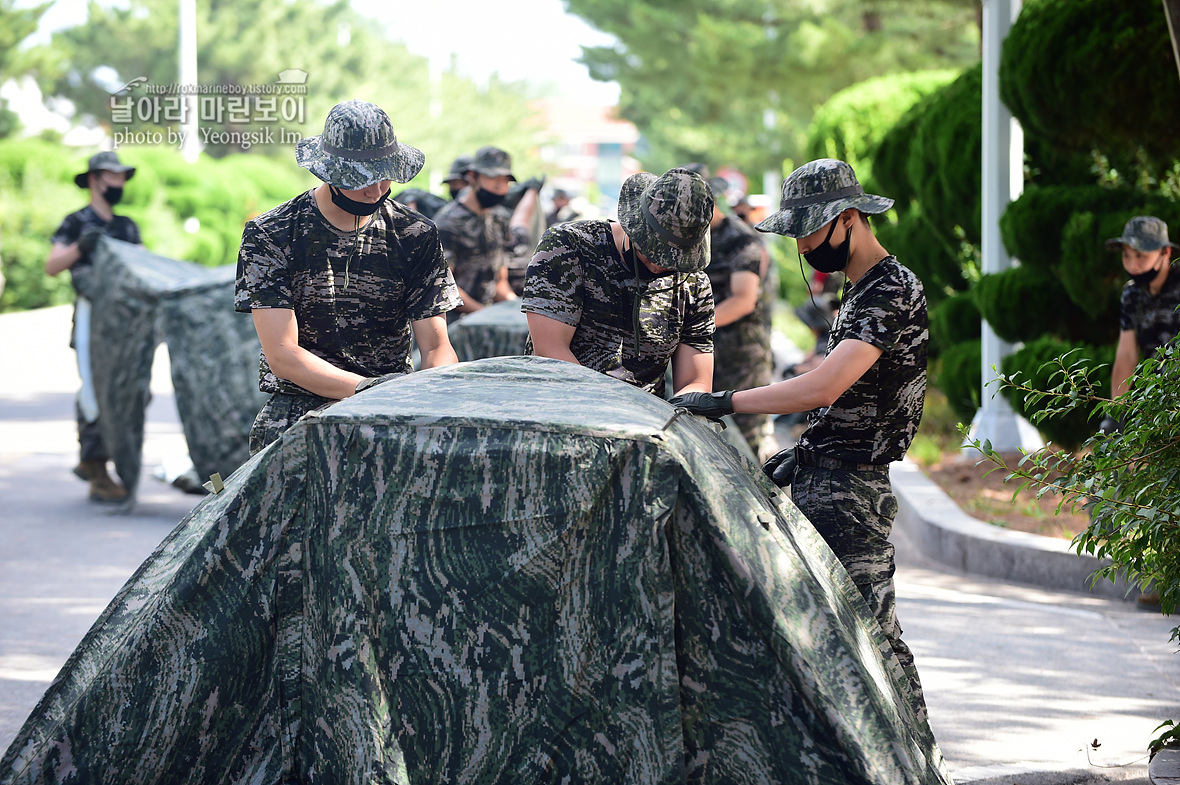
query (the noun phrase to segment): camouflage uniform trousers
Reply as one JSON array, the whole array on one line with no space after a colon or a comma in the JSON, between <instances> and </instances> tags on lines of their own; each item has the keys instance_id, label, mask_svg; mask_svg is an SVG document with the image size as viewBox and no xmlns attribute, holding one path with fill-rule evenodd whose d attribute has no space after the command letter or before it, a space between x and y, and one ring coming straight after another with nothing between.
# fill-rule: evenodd
<instances>
[{"instance_id":1,"label":"camouflage uniform trousers","mask_svg":"<svg viewBox=\"0 0 1180 785\"><path fill-rule=\"evenodd\" d=\"M764 334L761 325L747 318L717 330L714 334L714 363L713 390L743 390L770 384L773 370L768 335ZM766 460L777 446L771 439L773 431L770 416L763 414L750 414L741 413L732 415L744 438L760 462Z\"/></svg>"},{"instance_id":2,"label":"camouflage uniform trousers","mask_svg":"<svg viewBox=\"0 0 1180 785\"><path fill-rule=\"evenodd\" d=\"M252 457L278 438L306 413L335 402L331 399L313 395L273 393L257 414L249 434L249 450Z\"/></svg>"},{"instance_id":3,"label":"camouflage uniform trousers","mask_svg":"<svg viewBox=\"0 0 1180 785\"><path fill-rule=\"evenodd\" d=\"M792 499L835 553L875 616L891 648L882 652L887 668L895 662L900 664L901 673L893 669L894 680L903 691L908 685L915 714L922 723L928 719L922 687L911 650L901 639L902 631L896 615L896 601L893 580L895 570L894 547L888 540L898 508L886 470L879 472L856 472L799 465L791 487ZM896 661L887 655L896 654Z\"/></svg>"}]
</instances>

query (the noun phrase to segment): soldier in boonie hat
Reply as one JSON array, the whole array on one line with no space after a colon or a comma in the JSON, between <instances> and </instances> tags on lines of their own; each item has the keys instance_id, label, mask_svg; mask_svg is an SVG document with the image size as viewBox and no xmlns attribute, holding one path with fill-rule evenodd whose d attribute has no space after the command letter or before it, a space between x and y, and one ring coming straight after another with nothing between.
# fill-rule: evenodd
<instances>
[{"instance_id":1,"label":"soldier in boonie hat","mask_svg":"<svg viewBox=\"0 0 1180 785\"><path fill-rule=\"evenodd\" d=\"M380 107L368 102L350 100L336 105L328 114L322 134L300 140L296 149L296 163L310 171L324 182L341 189L360 190L370 185L389 180L400 183L409 182L423 167L426 158L421 151L398 140L389 117Z\"/></svg>"},{"instance_id":2,"label":"soldier in boonie hat","mask_svg":"<svg viewBox=\"0 0 1180 785\"><path fill-rule=\"evenodd\" d=\"M546 230L527 269L521 310L527 314L530 332L529 353L578 363L664 398L666 371L671 363L673 388L679 392L711 389L713 366L714 304L708 276L703 272L710 259L709 234L714 202L708 184L697 174L678 168L659 176L641 171L624 181L619 199L619 221L583 220L559 223Z\"/></svg>"},{"instance_id":3,"label":"soldier in boonie hat","mask_svg":"<svg viewBox=\"0 0 1180 785\"><path fill-rule=\"evenodd\" d=\"M235 310L251 314L260 342L259 389L271 395L255 419L249 438L252 455L276 439L304 414L411 371L411 335L420 351L422 369L458 361L447 335L445 314L461 301L443 256L435 224L419 213L389 198L391 182L407 183L423 168L424 154L397 139L388 115L374 104L354 100L337 104L328 114L322 135L299 141L295 159L324 182L246 223L239 251Z\"/></svg>"},{"instance_id":4,"label":"soldier in boonie hat","mask_svg":"<svg viewBox=\"0 0 1180 785\"><path fill-rule=\"evenodd\" d=\"M898 684L910 686L909 697L916 715L925 720L926 708L913 654L902 639L895 609L893 547L886 541L898 508L889 480L888 463L903 459L921 420L926 382L928 322L922 282L879 244L864 215L881 213L892 207L891 199L864 193L848 163L826 158L802 165L784 181L780 209L756 228L796 238L799 251L815 269L829 273L845 269L848 283L829 337L827 355L814 370L781 382L752 389L697 393L674 398L669 403L711 418L737 413L788 414L810 411L809 424L794 448L780 451L762 467L776 484L792 487L792 499L839 558L874 613L900 664Z\"/></svg>"},{"instance_id":5,"label":"soldier in boonie hat","mask_svg":"<svg viewBox=\"0 0 1180 785\"><path fill-rule=\"evenodd\" d=\"M676 168L660 176L645 172L637 173L624 182L619 197L619 222L639 252L659 267L686 273L704 270L710 262L710 227L715 203L711 187L701 176L686 169Z\"/></svg>"}]
</instances>

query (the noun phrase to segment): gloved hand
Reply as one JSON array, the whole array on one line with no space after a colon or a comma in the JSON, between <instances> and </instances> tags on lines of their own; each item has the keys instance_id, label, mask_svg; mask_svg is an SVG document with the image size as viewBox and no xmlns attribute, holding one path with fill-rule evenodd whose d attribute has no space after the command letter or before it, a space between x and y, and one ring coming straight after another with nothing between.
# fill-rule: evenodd
<instances>
[{"instance_id":1,"label":"gloved hand","mask_svg":"<svg viewBox=\"0 0 1180 785\"><path fill-rule=\"evenodd\" d=\"M712 420L720 420L723 416L734 413L732 398L734 391L729 390L711 393L693 392L675 396L667 401L672 405L679 408L683 408L692 413L704 416Z\"/></svg>"},{"instance_id":2,"label":"gloved hand","mask_svg":"<svg viewBox=\"0 0 1180 785\"><path fill-rule=\"evenodd\" d=\"M533 190L539 192L542 188L546 180L546 176L542 175L540 178L534 177L530 178L522 183L523 190Z\"/></svg>"},{"instance_id":3,"label":"gloved hand","mask_svg":"<svg viewBox=\"0 0 1180 785\"><path fill-rule=\"evenodd\" d=\"M356 386L355 393L360 393L365 390L390 380L402 374L392 372L375 377L368 377L361 380Z\"/></svg>"},{"instance_id":4,"label":"gloved hand","mask_svg":"<svg viewBox=\"0 0 1180 785\"><path fill-rule=\"evenodd\" d=\"M794 448L788 448L778 452L765 462L761 469L778 487L786 487L791 485L797 468L797 460Z\"/></svg>"},{"instance_id":5,"label":"gloved hand","mask_svg":"<svg viewBox=\"0 0 1180 785\"><path fill-rule=\"evenodd\" d=\"M78 239L77 244L79 251L85 256L89 256L93 251L99 240L104 234L103 230L97 227L93 227L84 231Z\"/></svg>"}]
</instances>

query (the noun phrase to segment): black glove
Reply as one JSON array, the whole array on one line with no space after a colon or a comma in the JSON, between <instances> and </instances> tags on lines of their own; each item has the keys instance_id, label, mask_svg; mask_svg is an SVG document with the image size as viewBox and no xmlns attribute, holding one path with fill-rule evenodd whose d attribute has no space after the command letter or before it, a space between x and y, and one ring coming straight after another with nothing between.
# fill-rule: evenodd
<instances>
[{"instance_id":1,"label":"black glove","mask_svg":"<svg viewBox=\"0 0 1180 785\"><path fill-rule=\"evenodd\" d=\"M77 241L77 245L79 250L83 256L89 256L94 250L99 240L104 234L103 229L96 227L92 227L83 232Z\"/></svg>"},{"instance_id":2,"label":"black glove","mask_svg":"<svg viewBox=\"0 0 1180 785\"><path fill-rule=\"evenodd\" d=\"M791 485L797 468L797 460L794 448L788 448L778 452L764 463L761 470L779 487L786 487Z\"/></svg>"},{"instance_id":3,"label":"black glove","mask_svg":"<svg viewBox=\"0 0 1180 785\"><path fill-rule=\"evenodd\" d=\"M359 393L365 390L390 380L403 374L395 373L389 373L374 377L368 377L361 380L356 386L355 393Z\"/></svg>"},{"instance_id":4,"label":"black glove","mask_svg":"<svg viewBox=\"0 0 1180 785\"><path fill-rule=\"evenodd\" d=\"M709 393L699 392L691 392L671 398L668 402L675 407L682 408L692 413L704 416L712 420L719 420L726 415L733 414L732 397L734 390Z\"/></svg>"},{"instance_id":5,"label":"black glove","mask_svg":"<svg viewBox=\"0 0 1180 785\"><path fill-rule=\"evenodd\" d=\"M543 175L539 178L535 177L530 178L522 183L523 190L533 190L539 192L542 188L547 177Z\"/></svg>"}]
</instances>

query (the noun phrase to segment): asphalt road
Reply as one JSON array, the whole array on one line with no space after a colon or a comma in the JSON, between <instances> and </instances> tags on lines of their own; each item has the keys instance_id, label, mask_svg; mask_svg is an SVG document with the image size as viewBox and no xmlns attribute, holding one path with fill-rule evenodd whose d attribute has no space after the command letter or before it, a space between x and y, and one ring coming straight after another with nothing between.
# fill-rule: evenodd
<instances>
[{"instance_id":1,"label":"asphalt road","mask_svg":"<svg viewBox=\"0 0 1180 785\"><path fill-rule=\"evenodd\" d=\"M1180 621L1136 610L1134 604L965 576L924 561L901 540L898 573L899 616L925 686L933 729L956 782L1021 785L1122 781L1146 783L1146 745L1156 724L1180 716L1180 658L1168 632ZM156 356L139 501L132 514L113 516L86 500L86 486L69 473L77 458L72 408L77 377L68 343L68 307L0 316L0 749L6 748L58 669L117 590L172 527L199 501L152 477L155 468L186 453L162 350Z\"/></svg>"}]
</instances>

